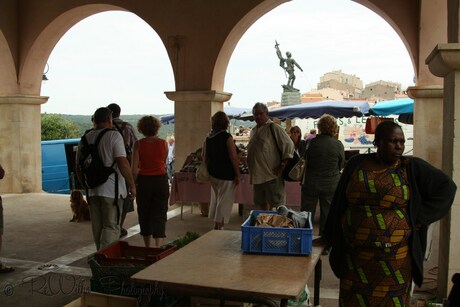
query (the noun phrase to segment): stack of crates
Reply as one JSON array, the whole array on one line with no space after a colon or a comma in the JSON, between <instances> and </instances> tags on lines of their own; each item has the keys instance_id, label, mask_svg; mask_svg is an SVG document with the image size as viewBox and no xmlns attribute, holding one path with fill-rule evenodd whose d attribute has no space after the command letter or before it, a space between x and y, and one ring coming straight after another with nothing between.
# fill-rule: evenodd
<instances>
[{"instance_id":1,"label":"stack of crates","mask_svg":"<svg viewBox=\"0 0 460 307\"><path fill-rule=\"evenodd\" d=\"M153 298L156 302L155 306L169 306L166 302L158 302L158 299L171 301L171 296L165 295L164 291L160 291L153 285L148 285L136 283L130 280L130 277L153 263L171 254L176 251L176 247L172 246L164 248L151 248L132 246L125 241L117 241L111 245L89 256L88 261L92 272L91 285L91 291L114 295L128 296L144 300L148 299L151 303Z\"/></svg>"}]
</instances>

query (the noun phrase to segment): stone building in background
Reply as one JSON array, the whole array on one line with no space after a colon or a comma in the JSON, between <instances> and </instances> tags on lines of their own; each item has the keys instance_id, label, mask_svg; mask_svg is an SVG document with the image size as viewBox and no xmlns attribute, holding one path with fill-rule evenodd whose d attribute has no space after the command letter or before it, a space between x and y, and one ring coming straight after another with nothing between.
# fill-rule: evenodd
<instances>
[{"instance_id":1,"label":"stone building in background","mask_svg":"<svg viewBox=\"0 0 460 307\"><path fill-rule=\"evenodd\" d=\"M366 85L362 93L361 98L368 100L377 101L392 100L397 98L401 93L401 84L393 82L385 81L381 81L374 82Z\"/></svg>"},{"instance_id":2,"label":"stone building in background","mask_svg":"<svg viewBox=\"0 0 460 307\"><path fill-rule=\"evenodd\" d=\"M328 72L320 77L320 81L317 85L318 90L329 88L337 90L343 93L343 99L347 100L348 99L359 98L363 89L363 83L361 79L355 75L343 73L340 69L336 71Z\"/></svg>"}]
</instances>

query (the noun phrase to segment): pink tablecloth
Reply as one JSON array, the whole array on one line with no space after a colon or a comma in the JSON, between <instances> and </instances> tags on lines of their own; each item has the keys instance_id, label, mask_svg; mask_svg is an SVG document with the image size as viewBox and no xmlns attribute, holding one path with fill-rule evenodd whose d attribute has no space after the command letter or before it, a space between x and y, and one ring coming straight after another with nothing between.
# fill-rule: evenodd
<instances>
[{"instance_id":1,"label":"pink tablecloth","mask_svg":"<svg viewBox=\"0 0 460 307\"><path fill-rule=\"evenodd\" d=\"M209 203L210 201L211 190L210 183L201 184L195 181L195 173L189 172L176 172L172 183L169 204L172 205L179 201L194 202L200 202ZM244 174L239 184L235 190L234 202L240 204L253 205L253 197L252 186L249 182L249 175ZM286 204L296 206L300 206L300 200L301 188L299 182L285 182L286 196Z\"/></svg>"}]
</instances>

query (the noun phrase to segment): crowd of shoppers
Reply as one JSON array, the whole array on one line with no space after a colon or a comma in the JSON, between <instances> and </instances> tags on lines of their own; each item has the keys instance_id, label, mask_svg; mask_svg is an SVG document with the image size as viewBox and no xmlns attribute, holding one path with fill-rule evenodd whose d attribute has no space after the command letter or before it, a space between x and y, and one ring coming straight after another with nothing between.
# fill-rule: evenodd
<instances>
[{"instance_id":1,"label":"crowd of shoppers","mask_svg":"<svg viewBox=\"0 0 460 307\"><path fill-rule=\"evenodd\" d=\"M318 204L320 209L319 236L315 243L330 249L329 261L334 274L340 279L339 302L341 306L410 306L413 283L421 287L423 280L423 264L427 240L428 227L448 214L456 193L456 185L450 177L424 160L413 156L404 156L405 138L402 128L394 121L384 121L377 126L373 143L376 153L359 154L345 161L344 145L338 139L338 122L332 115L323 115L317 122L318 134L304 141L300 128L294 125L288 133L279 125L269 119L267 106L257 102L252 110L257 126L252 129L247 149L247 161L249 168L249 177L253 186L253 201L257 209L268 209L285 205L284 181L281 174L292 158L304 157L308 161L305 173L301 181L301 210L311 212L314 218ZM93 145L104 130L97 149L104 165L115 170L101 186L90 188L86 191L90 207L93 238L98 251L119 240L123 202L136 200L140 232L146 247L150 247L152 237L156 248L162 246L165 237L171 172L166 169L173 161L174 143L157 137L161 124L155 116L144 116L137 122L137 129L144 137L134 142L129 152L120 121L118 105L97 108L93 116L94 127L84 135L88 143ZM231 134L227 133L230 123L227 115L220 110L211 117L211 130L204 141L202 163L206 163L210 178L211 190L209 216L217 230L222 230L229 221L233 204L233 193L240 180L238 149ZM3 232L3 210L0 196L0 252ZM0 262L0 273L12 273L15 269ZM80 143L77 152L77 162L86 144ZM84 183L82 170L77 167L78 178ZM0 165L0 180L5 176L5 169Z\"/></svg>"}]
</instances>

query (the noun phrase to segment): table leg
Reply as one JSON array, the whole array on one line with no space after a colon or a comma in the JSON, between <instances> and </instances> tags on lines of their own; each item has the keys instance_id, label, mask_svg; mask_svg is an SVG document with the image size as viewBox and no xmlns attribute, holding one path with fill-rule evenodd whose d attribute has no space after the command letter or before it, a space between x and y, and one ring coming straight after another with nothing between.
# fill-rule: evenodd
<instances>
[{"instance_id":1,"label":"table leg","mask_svg":"<svg viewBox=\"0 0 460 307\"><path fill-rule=\"evenodd\" d=\"M316 265L315 264L314 283L314 306L319 306L320 304L320 282L322 278L322 261L320 257L319 259Z\"/></svg>"}]
</instances>

